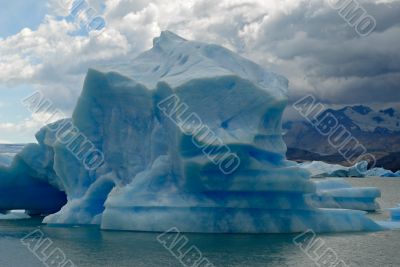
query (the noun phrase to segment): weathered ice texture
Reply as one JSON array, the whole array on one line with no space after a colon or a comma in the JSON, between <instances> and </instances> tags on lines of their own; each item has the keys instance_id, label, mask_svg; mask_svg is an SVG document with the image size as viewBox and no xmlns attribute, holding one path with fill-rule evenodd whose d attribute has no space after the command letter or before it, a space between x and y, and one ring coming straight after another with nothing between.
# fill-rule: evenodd
<instances>
[{"instance_id":1,"label":"weathered ice texture","mask_svg":"<svg viewBox=\"0 0 400 267\"><path fill-rule=\"evenodd\" d=\"M48 181L68 194L68 202L59 212L46 217L44 222L52 224L100 224L103 229L150 231L165 231L173 227L186 232L229 233L276 233L299 232L309 229L319 232L381 230L379 226L359 211L335 209L318 209L307 203L306 195L316 193L315 184L309 180L309 172L285 159L286 147L282 139L281 128L281 116L287 102L287 92L288 82L284 77L274 74L220 46L188 41L170 32L164 32L154 40L154 47L137 58L126 62L89 70L82 93L72 117L72 123L76 128L50 144L53 160ZM104 164L94 170L70 151L78 152L85 138L91 141L95 148L104 153ZM77 132L83 135L74 144L66 139L77 138ZM47 130L63 128L62 122Z\"/></svg>"}]
</instances>

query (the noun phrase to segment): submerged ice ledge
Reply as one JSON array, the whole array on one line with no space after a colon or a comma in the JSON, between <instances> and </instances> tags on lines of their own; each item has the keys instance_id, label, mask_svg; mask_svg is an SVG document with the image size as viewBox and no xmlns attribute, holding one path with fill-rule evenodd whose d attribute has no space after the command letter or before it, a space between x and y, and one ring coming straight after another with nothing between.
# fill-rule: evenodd
<instances>
[{"instance_id":1,"label":"submerged ice ledge","mask_svg":"<svg viewBox=\"0 0 400 267\"><path fill-rule=\"evenodd\" d=\"M4 183L0 182L0 190L15 186L22 181L40 188L45 185L52 190L46 192L38 191L37 196L51 204L55 198L62 203L64 192L68 201L61 210L46 217L43 222L51 224L99 224L104 229L148 231L165 231L173 227L188 232L233 233L280 233L299 232L311 229L317 232L356 231L373 231L383 229L361 211L338 209L320 209L310 203L309 196L316 193L316 185L309 179L310 173L285 158L286 147L282 139L281 117L287 102L288 81L284 77L274 74L220 46L186 40L170 32L163 32L160 37L155 39L153 48L134 59L88 71L83 90L71 120L64 120L51 125L37 134L39 145L29 145L11 167L0 169ZM86 141L102 154L105 163L94 169L88 168L77 155L84 153ZM24 169L18 176L12 175L20 171L18 162L24 163ZM21 197L21 203L29 206L29 201Z\"/></svg>"}]
</instances>

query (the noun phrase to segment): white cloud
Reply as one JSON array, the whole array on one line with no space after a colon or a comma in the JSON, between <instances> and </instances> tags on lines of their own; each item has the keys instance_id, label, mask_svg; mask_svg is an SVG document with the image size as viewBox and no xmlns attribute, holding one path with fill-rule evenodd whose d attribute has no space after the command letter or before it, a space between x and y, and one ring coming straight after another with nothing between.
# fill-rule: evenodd
<instances>
[{"instance_id":1,"label":"white cloud","mask_svg":"<svg viewBox=\"0 0 400 267\"><path fill-rule=\"evenodd\" d=\"M35 140L34 136L39 130L47 124L57 121L64 118L62 114L56 114L57 116L51 113L42 112L38 112L33 114L29 117L22 120L18 122L6 122L0 123L0 134L2 135L0 138L0 143L2 143L1 140L5 143L10 143L9 139L10 140L14 140L14 142L26 142L24 141L34 142Z\"/></svg>"},{"instance_id":2,"label":"white cloud","mask_svg":"<svg viewBox=\"0 0 400 267\"><path fill-rule=\"evenodd\" d=\"M34 142L34 137L36 132L42 127L42 123L28 119L22 120L24 121L13 123L0 123L0 132L1 134L0 139L0 143L11 143L30 142Z\"/></svg>"},{"instance_id":3,"label":"white cloud","mask_svg":"<svg viewBox=\"0 0 400 267\"><path fill-rule=\"evenodd\" d=\"M79 28L73 22L64 20L59 21L54 17L58 14L67 15L57 0L48 2L53 13L47 17L37 30L25 29L15 35L0 41L0 83L34 83L58 106L67 111L71 111L80 92L87 68L112 60L116 61L134 56L151 47L153 38L159 35L161 30L169 29L187 38L202 41L218 43L238 52L269 68L286 76L290 79L294 97L310 91L321 97L325 95L335 97L337 94L323 90L342 92L351 87L346 77L341 77L341 70L351 74L350 80L374 80L373 71L398 72L399 54L396 43L400 21L398 17L399 1L361 1L366 8L379 19L377 31L367 38L359 38L334 10L321 0L288 0L276 1L254 0L178 0L174 1L154 0L89 0L90 5L103 14L107 25L105 32L96 38L72 35ZM388 70L382 65L387 63L387 59L391 59ZM380 86L386 84L383 79Z\"/></svg>"},{"instance_id":4,"label":"white cloud","mask_svg":"<svg viewBox=\"0 0 400 267\"><path fill-rule=\"evenodd\" d=\"M125 37L118 32L112 29L108 29L101 35L97 38L90 38L86 36L74 36L71 34L79 28L71 22L61 21L57 21L53 16L47 16L44 23L35 31L26 28L17 34L0 41L0 54L5 56L0 57L0 83L17 84L23 83L34 84L39 87L56 103L62 105L68 104L70 109L73 105L81 89L83 76L88 67L100 62L118 58L118 57L126 55L129 50L129 45Z\"/></svg>"}]
</instances>

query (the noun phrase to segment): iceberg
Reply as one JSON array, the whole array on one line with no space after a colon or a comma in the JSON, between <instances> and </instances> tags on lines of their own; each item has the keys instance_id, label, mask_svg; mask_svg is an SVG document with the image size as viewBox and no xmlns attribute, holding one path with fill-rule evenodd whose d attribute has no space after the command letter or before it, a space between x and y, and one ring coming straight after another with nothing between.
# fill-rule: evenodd
<instances>
[{"instance_id":1,"label":"iceberg","mask_svg":"<svg viewBox=\"0 0 400 267\"><path fill-rule=\"evenodd\" d=\"M400 221L400 205L399 203L398 207L393 208L389 209L389 210L391 217L392 221Z\"/></svg>"},{"instance_id":2,"label":"iceberg","mask_svg":"<svg viewBox=\"0 0 400 267\"><path fill-rule=\"evenodd\" d=\"M314 161L310 162L299 163L299 166L311 172L311 176L315 178L334 177L353 177L357 178L372 177L400 177L400 170L395 173L389 170L382 168L376 168L368 169L368 161L363 161L359 162L353 166L347 167L337 164L330 164L325 162L319 161Z\"/></svg>"},{"instance_id":3,"label":"iceberg","mask_svg":"<svg viewBox=\"0 0 400 267\"><path fill-rule=\"evenodd\" d=\"M358 210L368 211L369 212L378 210L380 207L375 198L381 197L381 193L379 189L374 187L354 187L342 178L327 178L325 179L317 180L315 181L317 189L316 194L310 195L310 199L314 206L322 208L338 208Z\"/></svg>"},{"instance_id":4,"label":"iceberg","mask_svg":"<svg viewBox=\"0 0 400 267\"><path fill-rule=\"evenodd\" d=\"M59 179L53 169L53 160L54 154L50 145L45 142L44 137L48 132L47 128L44 128L35 135L38 140L38 144L28 144L18 153L13 158L11 164L4 166L0 166L0 211L21 210L26 210L26 214L35 215L48 214L56 212L67 202L66 196L62 189L58 184Z\"/></svg>"},{"instance_id":5,"label":"iceberg","mask_svg":"<svg viewBox=\"0 0 400 267\"><path fill-rule=\"evenodd\" d=\"M346 167L336 164L331 164L323 162L317 161L311 161L313 162L308 162L300 163L299 166L307 170L311 173L311 177L317 178L328 177L347 177L348 173L348 167Z\"/></svg>"},{"instance_id":6,"label":"iceberg","mask_svg":"<svg viewBox=\"0 0 400 267\"><path fill-rule=\"evenodd\" d=\"M309 162L299 163L299 166L311 172L311 176L315 178L332 177L357 177L361 178L366 176L368 165L368 161L362 161L350 167L346 167L338 164L330 164L325 162L319 161L313 161Z\"/></svg>"},{"instance_id":7,"label":"iceberg","mask_svg":"<svg viewBox=\"0 0 400 267\"><path fill-rule=\"evenodd\" d=\"M391 217L390 220L382 221L378 221L377 223L383 227L387 229L396 230L400 230L400 204L396 207L388 209Z\"/></svg>"},{"instance_id":8,"label":"iceberg","mask_svg":"<svg viewBox=\"0 0 400 267\"><path fill-rule=\"evenodd\" d=\"M309 203L309 194L316 194L316 184L310 180L310 172L285 159L286 146L282 138L281 117L287 103L288 79L271 72L221 46L186 40L166 30L153 43L153 48L136 58L88 70L82 93L71 119L60 121L45 128L36 136L40 144L28 145L20 155L29 171L23 171L25 179L39 188L39 183L67 196L67 202L59 211L45 217L44 224L95 224L106 230L165 231L175 227L184 232L215 233L285 233L300 232L312 229L316 232L361 231L374 231L384 229L367 217L363 211L331 208L321 209ZM95 159L87 159L88 147L90 151L100 152ZM89 165L100 158L102 163L94 168ZM19 167L15 166L1 177L14 173ZM55 196L39 194L49 200ZM13 177L7 185L12 186Z\"/></svg>"},{"instance_id":9,"label":"iceberg","mask_svg":"<svg viewBox=\"0 0 400 267\"><path fill-rule=\"evenodd\" d=\"M389 170L387 170L383 168L375 168L368 170L366 173L367 176L376 177L400 177L400 171L395 172L395 173Z\"/></svg>"}]
</instances>

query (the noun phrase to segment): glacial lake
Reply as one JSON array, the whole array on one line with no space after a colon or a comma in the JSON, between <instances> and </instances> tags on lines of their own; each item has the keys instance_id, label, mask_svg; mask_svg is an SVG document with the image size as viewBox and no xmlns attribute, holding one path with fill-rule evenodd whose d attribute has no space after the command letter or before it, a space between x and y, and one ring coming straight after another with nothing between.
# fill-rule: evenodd
<instances>
[{"instance_id":1,"label":"glacial lake","mask_svg":"<svg viewBox=\"0 0 400 267\"><path fill-rule=\"evenodd\" d=\"M63 252L66 258L72 262L78 267L90 267L97 266L116 267L191 266L182 264L176 257L157 240L159 234L152 233L101 231L96 227L51 227L41 224L41 218L21 220L0 220L0 267L37 267L47 266L42 262L47 253L44 248L42 257L38 256L31 252L21 239L32 231L39 230L44 234L43 238L51 241L48 251L55 248ZM249 267L256 266L269 267L302 266L306 267L319 266L292 241L298 235L222 235L200 234L185 234L189 244L197 247L201 252L203 257L209 260L215 267L222 266ZM342 260L349 266L386 266L400 266L400 231L383 231L371 233L357 233L323 234L316 236L323 241L325 246L335 252L338 258ZM366 179L349 179L352 184L359 186L375 186L381 188L383 197L379 202L382 208L394 207L400 200L400 179L370 178ZM384 220L387 216L386 211L368 215L375 219Z\"/></svg>"}]
</instances>

